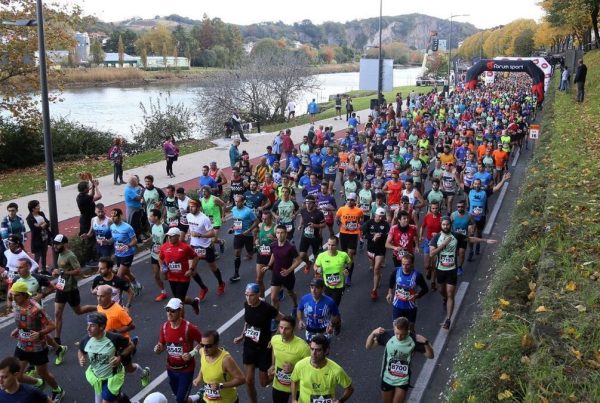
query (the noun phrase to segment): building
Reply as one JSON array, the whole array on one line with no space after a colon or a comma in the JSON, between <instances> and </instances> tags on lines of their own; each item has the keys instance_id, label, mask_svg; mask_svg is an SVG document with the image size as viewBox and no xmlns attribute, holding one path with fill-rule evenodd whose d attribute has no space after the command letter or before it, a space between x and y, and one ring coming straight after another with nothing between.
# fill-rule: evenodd
<instances>
[{"instance_id":1,"label":"building","mask_svg":"<svg viewBox=\"0 0 600 403\"><path fill-rule=\"evenodd\" d=\"M75 42L76 40L75 54L76 62L80 63L90 62L90 38L87 32L80 33L82 32L76 32L74 36Z\"/></svg>"},{"instance_id":2,"label":"building","mask_svg":"<svg viewBox=\"0 0 600 403\"><path fill-rule=\"evenodd\" d=\"M119 62L119 53L105 53L105 57L102 65L105 67L113 67L120 68L121 66ZM135 57L124 53L123 68L136 67L142 66L141 65L140 57Z\"/></svg>"},{"instance_id":3,"label":"building","mask_svg":"<svg viewBox=\"0 0 600 403\"><path fill-rule=\"evenodd\" d=\"M166 68L189 69L190 67L190 62L188 58L184 57L177 57L169 56L165 57L161 56L148 56L146 66L142 66L140 61L139 67L144 67L148 69L162 69ZM164 64L166 60L166 65Z\"/></svg>"}]
</instances>

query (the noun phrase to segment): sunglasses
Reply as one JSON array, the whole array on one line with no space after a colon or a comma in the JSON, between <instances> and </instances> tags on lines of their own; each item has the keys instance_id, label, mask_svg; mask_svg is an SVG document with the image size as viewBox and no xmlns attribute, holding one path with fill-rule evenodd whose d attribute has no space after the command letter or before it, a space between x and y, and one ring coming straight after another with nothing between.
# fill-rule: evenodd
<instances>
[{"instance_id":1,"label":"sunglasses","mask_svg":"<svg viewBox=\"0 0 600 403\"><path fill-rule=\"evenodd\" d=\"M180 311L180 309L175 309L167 308L165 309L167 313L174 313Z\"/></svg>"},{"instance_id":2,"label":"sunglasses","mask_svg":"<svg viewBox=\"0 0 600 403\"><path fill-rule=\"evenodd\" d=\"M216 344L212 343L214 344L204 344L200 343L200 347L203 348L211 348Z\"/></svg>"}]
</instances>

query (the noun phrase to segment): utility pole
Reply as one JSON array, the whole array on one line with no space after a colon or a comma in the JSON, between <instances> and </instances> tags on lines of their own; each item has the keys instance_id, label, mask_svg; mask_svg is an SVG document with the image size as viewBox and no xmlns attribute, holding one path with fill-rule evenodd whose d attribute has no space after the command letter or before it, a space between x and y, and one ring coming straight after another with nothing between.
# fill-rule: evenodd
<instances>
[{"instance_id":1,"label":"utility pole","mask_svg":"<svg viewBox=\"0 0 600 403\"><path fill-rule=\"evenodd\" d=\"M450 80L450 75L452 59L451 53L452 45L452 30L453 18L456 17L460 17L469 16L469 14L461 14L459 15L451 15L450 18L450 31L449 36L448 51L449 49L448 56L448 73L447 71L448 77L448 84L449 88L448 91L450 92L451 85ZM452 84L452 88L456 83L455 82L455 77Z\"/></svg>"},{"instance_id":2,"label":"utility pole","mask_svg":"<svg viewBox=\"0 0 600 403\"><path fill-rule=\"evenodd\" d=\"M378 106L380 106L382 102L383 96L382 91L383 93L383 64L382 41L382 0L380 0L380 5L379 28L379 58L378 63L379 61L378 68Z\"/></svg>"}]
</instances>

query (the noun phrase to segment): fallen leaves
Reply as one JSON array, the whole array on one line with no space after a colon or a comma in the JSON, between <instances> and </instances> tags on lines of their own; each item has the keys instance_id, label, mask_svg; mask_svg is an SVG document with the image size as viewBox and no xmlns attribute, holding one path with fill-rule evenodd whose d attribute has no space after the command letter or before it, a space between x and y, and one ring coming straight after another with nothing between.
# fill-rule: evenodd
<instances>
[{"instance_id":1,"label":"fallen leaves","mask_svg":"<svg viewBox=\"0 0 600 403\"><path fill-rule=\"evenodd\" d=\"M498 393L497 397L500 401L504 400L509 399L513 396L513 393L509 390L508 389L504 391L499 393Z\"/></svg>"},{"instance_id":2,"label":"fallen leaves","mask_svg":"<svg viewBox=\"0 0 600 403\"><path fill-rule=\"evenodd\" d=\"M572 347L571 346L570 351L577 360L581 360L582 356L582 353L578 350L577 350Z\"/></svg>"},{"instance_id":3,"label":"fallen leaves","mask_svg":"<svg viewBox=\"0 0 600 403\"><path fill-rule=\"evenodd\" d=\"M473 345L475 349L476 349L480 350L485 348L486 347L486 343L481 342L477 341L475 341Z\"/></svg>"},{"instance_id":4,"label":"fallen leaves","mask_svg":"<svg viewBox=\"0 0 600 403\"><path fill-rule=\"evenodd\" d=\"M535 311L537 313L541 313L548 312L548 309L543 305L539 306Z\"/></svg>"},{"instance_id":5,"label":"fallen leaves","mask_svg":"<svg viewBox=\"0 0 600 403\"><path fill-rule=\"evenodd\" d=\"M506 373L502 373L499 377L499 379L503 381L507 381L510 380L510 376Z\"/></svg>"},{"instance_id":6,"label":"fallen leaves","mask_svg":"<svg viewBox=\"0 0 600 403\"><path fill-rule=\"evenodd\" d=\"M500 298L499 301L501 307L508 307L510 304L511 303L507 300Z\"/></svg>"},{"instance_id":7,"label":"fallen leaves","mask_svg":"<svg viewBox=\"0 0 600 403\"><path fill-rule=\"evenodd\" d=\"M576 305L575 308L579 313L583 313L586 312L587 308L583 305L579 304L580 305Z\"/></svg>"},{"instance_id":8,"label":"fallen leaves","mask_svg":"<svg viewBox=\"0 0 600 403\"><path fill-rule=\"evenodd\" d=\"M573 292L577 289L577 285L573 280L569 281L565 287L565 290L572 292Z\"/></svg>"},{"instance_id":9,"label":"fallen leaves","mask_svg":"<svg viewBox=\"0 0 600 403\"><path fill-rule=\"evenodd\" d=\"M492 314L491 318L496 321L502 318L504 313L502 309L496 309Z\"/></svg>"}]
</instances>

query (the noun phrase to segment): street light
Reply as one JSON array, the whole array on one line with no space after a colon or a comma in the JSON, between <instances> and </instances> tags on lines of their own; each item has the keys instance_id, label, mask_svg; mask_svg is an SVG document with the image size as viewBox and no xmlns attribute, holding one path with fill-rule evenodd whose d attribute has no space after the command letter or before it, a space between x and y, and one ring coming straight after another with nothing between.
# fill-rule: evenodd
<instances>
[{"instance_id":1,"label":"street light","mask_svg":"<svg viewBox=\"0 0 600 403\"><path fill-rule=\"evenodd\" d=\"M382 0L380 0L380 5L379 28L379 49L378 72L378 99L377 104L379 108L382 102L383 96L382 91L383 93L383 65L382 42Z\"/></svg>"},{"instance_id":2,"label":"street light","mask_svg":"<svg viewBox=\"0 0 600 403\"><path fill-rule=\"evenodd\" d=\"M1 25L8 25L32 27L37 26L38 38L39 67L40 77L40 85L42 112L43 134L44 140L45 162L47 177L47 186L50 224L54 233L59 233L55 187L52 140L50 130L50 120L48 94L48 88L46 64L46 53L45 46L43 10L42 0L36 0L36 20L29 19L29 20L22 19L11 21L2 21ZM54 254L55 259L56 261L56 254Z\"/></svg>"},{"instance_id":3,"label":"street light","mask_svg":"<svg viewBox=\"0 0 600 403\"><path fill-rule=\"evenodd\" d=\"M468 14L461 14L457 15L451 15L450 18L450 27L449 40L448 47L449 51L448 64L448 90L450 93L450 68L452 59L451 55L452 41L452 26L453 18L456 17L462 17L471 16ZM453 85L455 85L455 78L454 80Z\"/></svg>"}]
</instances>

